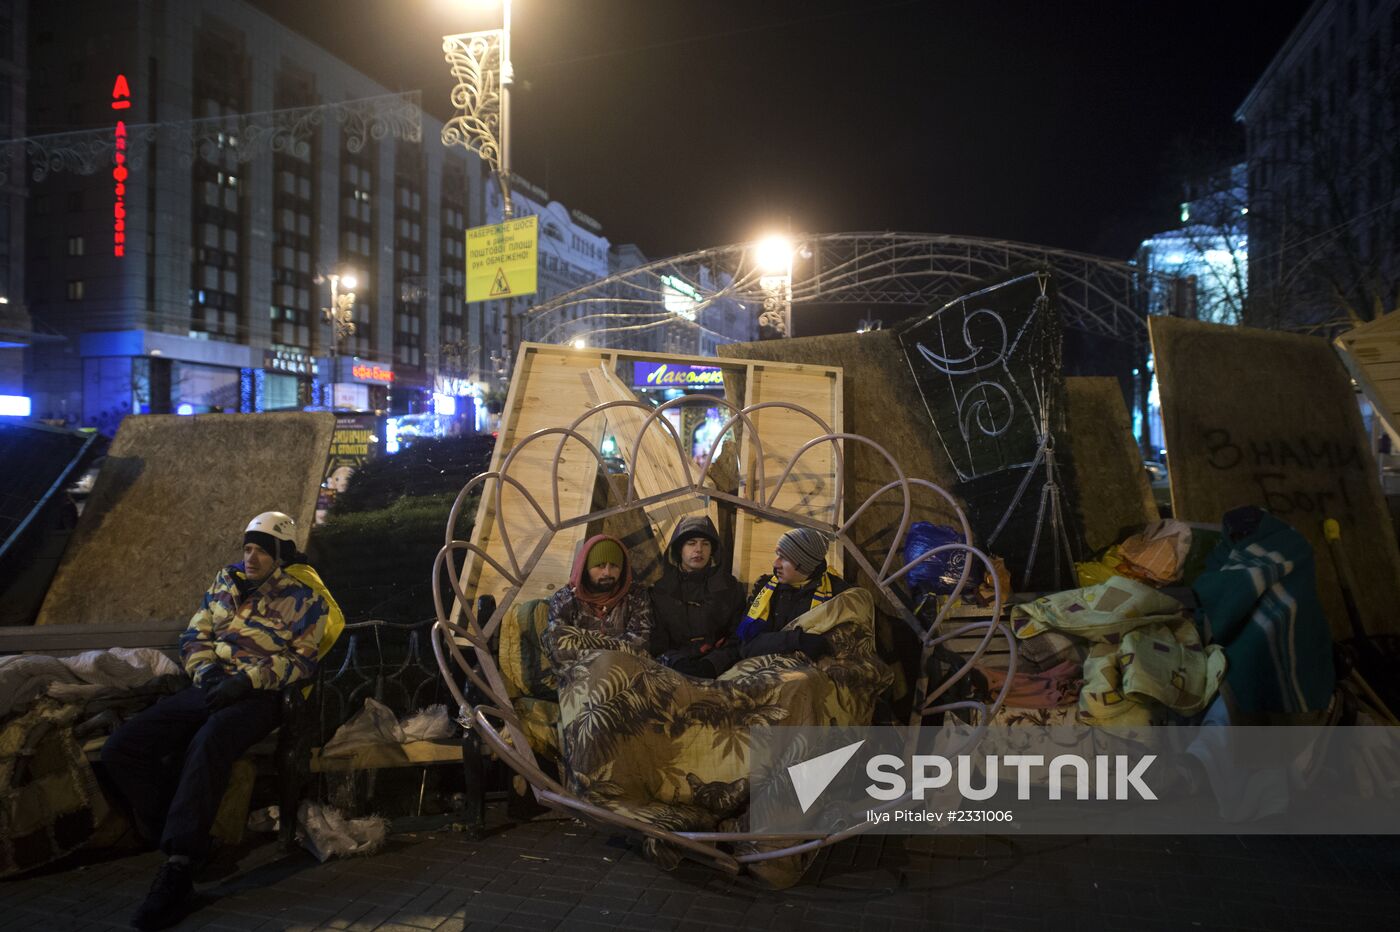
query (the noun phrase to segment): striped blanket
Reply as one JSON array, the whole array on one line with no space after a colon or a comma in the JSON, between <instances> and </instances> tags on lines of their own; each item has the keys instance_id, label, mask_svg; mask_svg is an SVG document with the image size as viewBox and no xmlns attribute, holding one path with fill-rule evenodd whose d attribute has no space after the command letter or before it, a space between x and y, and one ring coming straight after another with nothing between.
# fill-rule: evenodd
<instances>
[{"instance_id":1,"label":"striped blanket","mask_svg":"<svg viewBox=\"0 0 1400 932\"><path fill-rule=\"evenodd\" d=\"M1303 535L1273 516L1251 505L1225 514L1223 542L1208 556L1205 570L1192 584L1200 604L1198 618L1207 642L1223 645L1229 664L1223 692L1235 722L1241 715L1302 714L1326 709L1335 685L1331 633L1318 600L1313 550Z\"/></svg>"}]
</instances>

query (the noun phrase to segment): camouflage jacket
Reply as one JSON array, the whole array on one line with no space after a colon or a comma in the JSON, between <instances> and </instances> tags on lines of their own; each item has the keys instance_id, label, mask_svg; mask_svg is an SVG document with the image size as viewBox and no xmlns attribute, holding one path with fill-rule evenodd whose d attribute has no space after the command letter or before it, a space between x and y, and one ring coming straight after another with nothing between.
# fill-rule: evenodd
<instances>
[{"instance_id":1,"label":"camouflage jacket","mask_svg":"<svg viewBox=\"0 0 1400 932\"><path fill-rule=\"evenodd\" d=\"M220 571L179 641L185 669L197 684L217 668L228 674L247 673L255 689L276 689L314 675L318 661L318 649L334 607L313 568L303 564L275 569L268 579L241 600L236 582L246 579L242 564L233 564Z\"/></svg>"},{"instance_id":2,"label":"camouflage jacket","mask_svg":"<svg viewBox=\"0 0 1400 932\"><path fill-rule=\"evenodd\" d=\"M605 615L599 615L586 603L576 598L573 586L566 585L557 590L549 600L548 615L549 627L570 626L610 637L647 652L652 632L652 606L650 592L646 587L634 584L625 597Z\"/></svg>"}]
</instances>

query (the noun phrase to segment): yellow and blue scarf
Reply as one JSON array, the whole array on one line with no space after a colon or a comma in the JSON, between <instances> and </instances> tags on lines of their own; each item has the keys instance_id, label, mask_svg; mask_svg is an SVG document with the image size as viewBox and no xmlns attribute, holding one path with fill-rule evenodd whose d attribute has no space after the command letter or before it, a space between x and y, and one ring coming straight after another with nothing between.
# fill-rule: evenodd
<instances>
[{"instance_id":1,"label":"yellow and blue scarf","mask_svg":"<svg viewBox=\"0 0 1400 932\"><path fill-rule=\"evenodd\" d=\"M750 605L745 618L741 623L737 633L741 641L747 641L764 631L768 621L772 596L779 584L775 577L771 577L755 596ZM833 586L831 574L827 571L823 571L816 589L813 594L809 610L831 599L833 595Z\"/></svg>"}]
</instances>

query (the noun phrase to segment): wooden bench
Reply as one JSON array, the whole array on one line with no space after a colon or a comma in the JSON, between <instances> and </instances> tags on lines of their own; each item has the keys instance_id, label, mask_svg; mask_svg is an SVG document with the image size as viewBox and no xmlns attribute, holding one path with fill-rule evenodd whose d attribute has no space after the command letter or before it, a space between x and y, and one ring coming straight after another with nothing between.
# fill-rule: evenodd
<instances>
[{"instance_id":1,"label":"wooden bench","mask_svg":"<svg viewBox=\"0 0 1400 932\"><path fill-rule=\"evenodd\" d=\"M110 648L152 648L179 662L178 641L187 624L147 623L103 625L81 624L14 627L0 628L0 655L24 653L61 657ZM310 748L306 733L308 724L302 685L282 690L282 723L276 731L250 749L245 759L257 764L270 762L275 771L278 783L278 802L283 811L295 812L302 794ZM295 820L283 819L278 840L285 851L295 847ZM100 736L83 742L83 749L90 762L98 759L106 737Z\"/></svg>"},{"instance_id":2,"label":"wooden bench","mask_svg":"<svg viewBox=\"0 0 1400 932\"><path fill-rule=\"evenodd\" d=\"M484 827L483 751L474 732L468 730L460 737L372 747L346 757L324 757L319 749L369 696L385 702L398 716L437 701L452 702L431 651L431 620L407 626L372 620L346 625L335 646L322 660L309 697L303 697L304 683L283 689L283 722L279 729L250 750L248 758L256 764L272 764L278 781L278 803L283 814L278 840L287 851L295 846L295 814L309 779L316 774L462 763L466 788L465 822L474 834ZM121 647L149 647L179 660L178 639L186 627L162 622L112 625L58 625L0 628L0 655L20 653L69 656L87 651ZM106 738L97 738L83 745L90 759L96 759Z\"/></svg>"},{"instance_id":3,"label":"wooden bench","mask_svg":"<svg viewBox=\"0 0 1400 932\"><path fill-rule=\"evenodd\" d=\"M472 729L450 738L366 747L346 756L324 756L319 749L342 724L363 706L365 697L385 703L398 717L432 704L445 703L452 712L453 698L443 681L432 648L432 619L402 626L378 620L347 624L335 648L324 659L318 672L317 689L312 698L320 724L318 745L310 750L307 767L311 774L327 775L395 768L458 764L463 767L466 807L463 818L473 836L484 828L484 764L481 743Z\"/></svg>"}]
</instances>

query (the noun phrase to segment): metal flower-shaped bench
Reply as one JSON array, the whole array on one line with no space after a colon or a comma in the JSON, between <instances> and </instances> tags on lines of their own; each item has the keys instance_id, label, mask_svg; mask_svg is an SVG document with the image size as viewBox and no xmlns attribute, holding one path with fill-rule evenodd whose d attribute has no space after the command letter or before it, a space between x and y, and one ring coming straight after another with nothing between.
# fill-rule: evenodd
<instances>
[{"instance_id":1,"label":"metal flower-shaped bench","mask_svg":"<svg viewBox=\"0 0 1400 932\"><path fill-rule=\"evenodd\" d=\"M462 726L476 731L488 748L527 782L539 804L602 825L629 830L672 846L687 856L735 874L747 864L809 852L870 829L867 822L830 834L774 837L742 831L674 831L581 798L547 770L532 747L493 646L508 613L554 535L636 509L656 508L680 499L712 499L781 525L815 528L833 538L875 588L886 609L912 628L922 648L908 727L913 737L928 716L959 712L974 724L958 751L964 752L979 740L1004 699L1015 667L1014 637L999 620L1004 597L995 573L990 619L952 623L948 614L977 568L976 580L992 565L987 555L972 545L952 544L938 547L896 567L912 519L915 489L930 491L955 513L965 540L972 540L967 519L951 495L930 481L907 477L887 450L865 437L833 431L816 414L794 403L766 402L741 409L719 397L691 395L656 407L633 401L613 401L597 405L567 426L542 429L524 438L500 460L498 468L473 478L460 492L450 513L445 542L432 568L437 617L434 647L444 679L459 705ZM634 408L646 415L630 449L634 465L649 431L663 430L685 476L676 487L640 497L633 468L621 502L583 514L561 514L559 467L566 445L580 444L605 471L603 453L582 433L588 422L616 408ZM921 621L893 589L918 564L957 549L968 553L956 588L933 618ZM825 516L777 507L780 494L804 456L827 444L834 452L835 490ZM763 444L753 417L759 409L784 409L812 421L814 435L792 453L770 490L765 473ZM843 446L866 444L886 463L893 478L863 501L848 518L840 519ZM697 468L691 463L677 430L664 415L668 408L695 402L730 412ZM998 635L1006 641L1011 669L1000 692L989 703L975 698L947 698ZM850 536L856 521L872 506L888 497L902 508L892 543L877 564L868 558ZM751 447L755 481L733 493L716 487L709 468L724 437L741 429ZM455 532L473 491L491 506L504 560L495 557L479 544L456 538ZM468 555L489 565L509 586L487 619L476 616L474 594L465 589L462 569ZM554 442L548 488L530 489L511 473L523 451ZM511 515L502 511L503 491L513 489L540 533L526 542L511 538ZM960 655L963 662L938 682L928 679L935 651L952 640L976 645ZM442 582L444 570L454 601L445 605ZM459 671L475 686L475 691L458 689ZM529 551L522 560L516 547L524 542Z\"/></svg>"}]
</instances>

